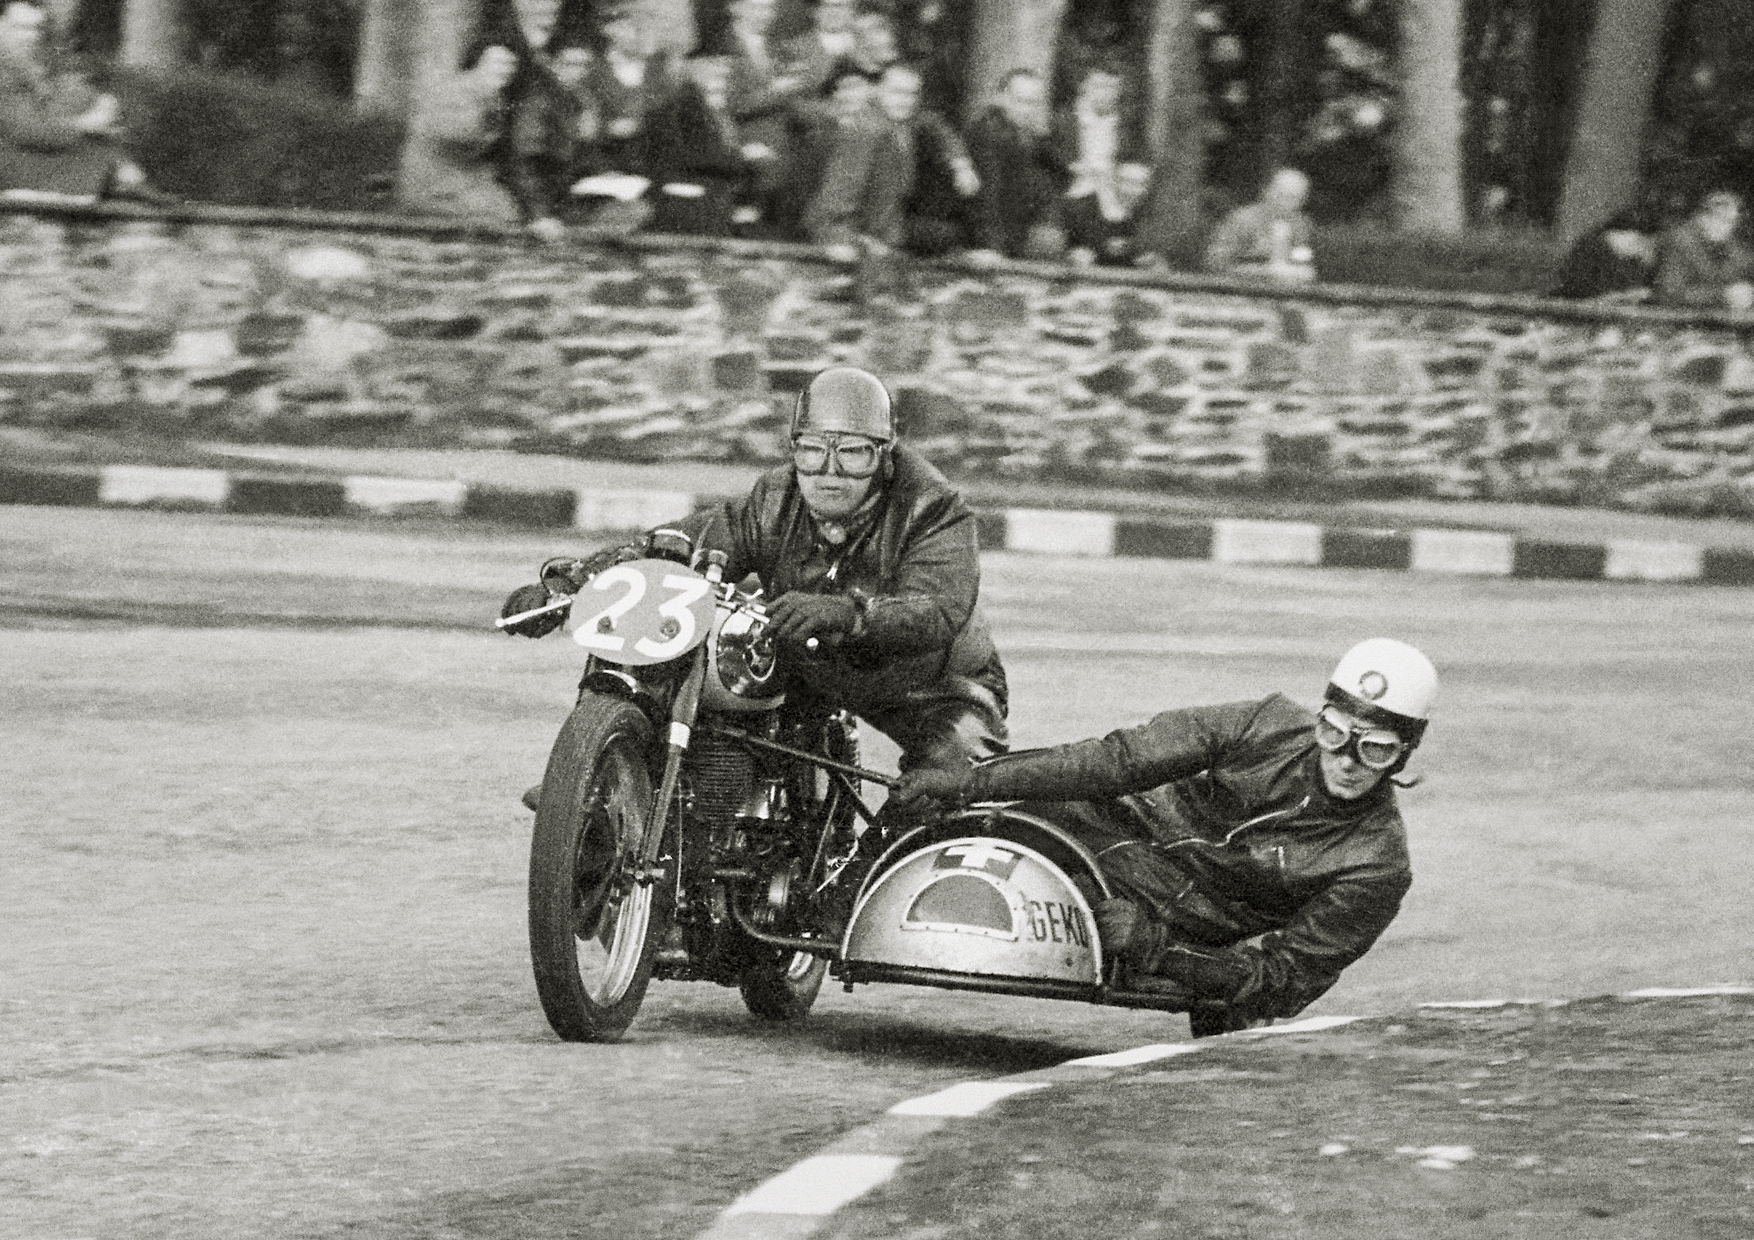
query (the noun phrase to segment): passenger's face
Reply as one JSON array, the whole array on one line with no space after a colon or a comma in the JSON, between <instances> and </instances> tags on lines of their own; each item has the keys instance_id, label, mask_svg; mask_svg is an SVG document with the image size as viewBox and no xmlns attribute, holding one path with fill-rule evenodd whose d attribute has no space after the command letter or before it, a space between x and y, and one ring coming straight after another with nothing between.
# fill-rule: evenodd
<instances>
[{"instance_id":1,"label":"passenger's face","mask_svg":"<svg viewBox=\"0 0 1754 1240\"><path fill-rule=\"evenodd\" d=\"M1348 744L1342 749L1334 753L1324 749L1318 750L1322 779L1329 795L1340 800L1354 800L1367 795L1388 775L1387 771L1370 768L1359 762L1353 754L1355 746ZM1329 704L1323 711L1355 729L1367 729L1370 725Z\"/></svg>"}]
</instances>

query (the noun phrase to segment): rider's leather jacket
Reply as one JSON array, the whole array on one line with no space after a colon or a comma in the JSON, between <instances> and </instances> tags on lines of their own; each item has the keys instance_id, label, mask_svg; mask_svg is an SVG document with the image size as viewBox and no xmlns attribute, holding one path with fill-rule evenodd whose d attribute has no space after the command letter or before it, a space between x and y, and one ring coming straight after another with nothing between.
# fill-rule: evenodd
<instances>
[{"instance_id":1,"label":"rider's leather jacket","mask_svg":"<svg viewBox=\"0 0 1754 1240\"><path fill-rule=\"evenodd\" d=\"M807 508L790 464L763 473L747 496L695 514L681 526L701 549L718 548L728 553L727 581L756 573L769 600L795 590L849 595L859 612L855 631L819 656L800 660L793 666L807 689L821 699L853 709L903 702L908 694L956 677L976 680L1004 698L1005 681L998 655L977 605L980 574L975 516L935 467L910 447L898 444L890 452L887 480L881 478L864 505L839 527L817 522Z\"/></svg>"},{"instance_id":2,"label":"rider's leather jacket","mask_svg":"<svg viewBox=\"0 0 1754 1240\"><path fill-rule=\"evenodd\" d=\"M1172 977L1199 999L1222 1002L1248 1019L1290 1016L1328 990L1344 968L1364 954L1393 919L1412 880L1404 826L1388 779L1357 800L1333 798L1322 781L1311 713L1279 694L1262 700L1163 712L1144 724L1089 740L989 759L970 772L962 798L972 801L1084 802L1070 818L1098 824L1099 861L1115 887L1146 907L1153 939L1140 963L1147 971Z\"/></svg>"}]
</instances>

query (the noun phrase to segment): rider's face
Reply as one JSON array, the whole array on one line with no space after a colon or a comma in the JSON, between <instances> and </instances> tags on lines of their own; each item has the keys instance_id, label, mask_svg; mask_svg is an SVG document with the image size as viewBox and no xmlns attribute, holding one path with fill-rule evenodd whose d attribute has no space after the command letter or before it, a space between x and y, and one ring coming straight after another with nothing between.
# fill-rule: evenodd
<instances>
[{"instance_id":1,"label":"rider's face","mask_svg":"<svg viewBox=\"0 0 1754 1240\"><path fill-rule=\"evenodd\" d=\"M830 520L841 520L852 514L869 494L873 481L873 477L853 478L831 471L819 474L798 473L797 477L801 493L812 514L819 518Z\"/></svg>"},{"instance_id":2,"label":"rider's face","mask_svg":"<svg viewBox=\"0 0 1754 1240\"><path fill-rule=\"evenodd\" d=\"M1388 774L1387 770L1370 768L1357 760L1355 744L1347 743L1339 751L1319 750L1320 768L1326 790L1333 797L1340 800L1353 800L1364 796L1373 790ZM1344 725L1356 728L1363 728L1368 726L1330 705L1325 709Z\"/></svg>"}]
</instances>

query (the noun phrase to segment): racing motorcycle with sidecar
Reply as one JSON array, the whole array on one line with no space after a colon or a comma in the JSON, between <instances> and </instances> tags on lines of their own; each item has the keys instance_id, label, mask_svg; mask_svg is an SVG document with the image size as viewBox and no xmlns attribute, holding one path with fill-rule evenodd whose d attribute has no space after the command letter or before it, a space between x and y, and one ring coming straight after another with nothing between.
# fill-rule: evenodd
<instances>
[{"instance_id":1,"label":"racing motorcycle with sidecar","mask_svg":"<svg viewBox=\"0 0 1754 1240\"><path fill-rule=\"evenodd\" d=\"M502 628L551 612L570 612L572 637L587 653L579 695L551 750L535 809L528 892L530 948L538 995L551 1027L567 1041L613 1041L633 1022L652 980L704 980L738 988L753 1015L778 1022L803 1018L830 973L845 985L890 982L1181 1011L1187 996L1132 980L1104 952L1091 907L1111 894L1090 850L1053 822L1008 805L976 806L905 829L882 823L864 799L864 784L894 786L894 779L860 766L856 722L847 714L787 710L785 651L775 645L762 598L723 579L723 553L709 552L696 563L686 535L664 529L647 537L644 556L603 569L575 593L495 622Z\"/></svg>"}]
</instances>

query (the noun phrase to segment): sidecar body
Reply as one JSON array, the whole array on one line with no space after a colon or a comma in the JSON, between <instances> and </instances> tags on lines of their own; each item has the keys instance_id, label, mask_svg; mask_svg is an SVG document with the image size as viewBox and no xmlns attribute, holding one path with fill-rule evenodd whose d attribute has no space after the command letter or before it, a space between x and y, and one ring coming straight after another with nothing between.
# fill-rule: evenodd
<instances>
[{"instance_id":1,"label":"sidecar body","mask_svg":"<svg viewBox=\"0 0 1754 1240\"><path fill-rule=\"evenodd\" d=\"M1094 856L1079 840L1048 820L1003 806L970 809L900 838L874 865L856 903L843 940L836 972L849 987L860 982L892 982L1182 1011L1184 996L1113 985L1115 970L1105 959L1091 904L1111 895Z\"/></svg>"}]
</instances>

